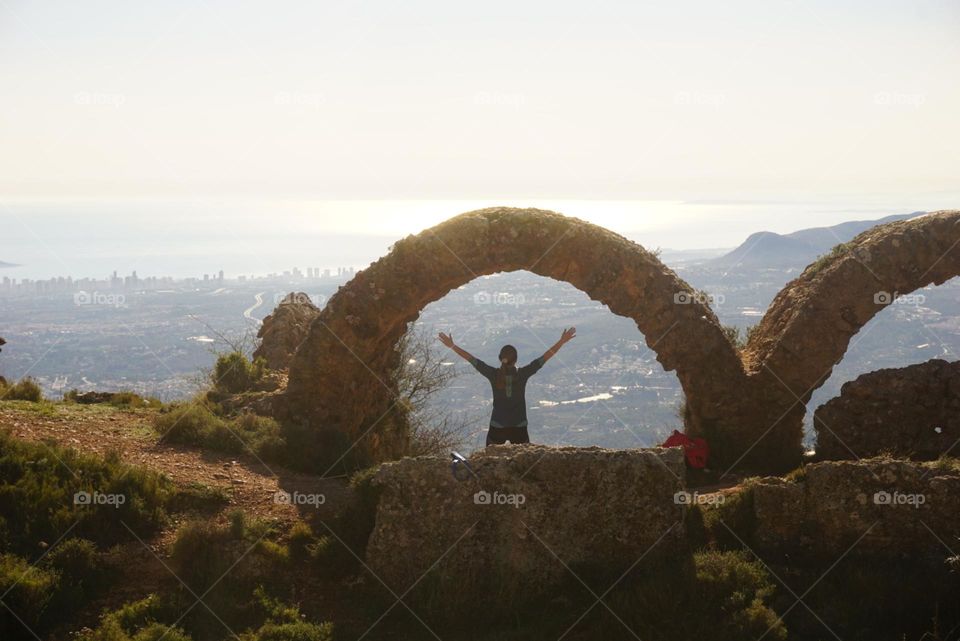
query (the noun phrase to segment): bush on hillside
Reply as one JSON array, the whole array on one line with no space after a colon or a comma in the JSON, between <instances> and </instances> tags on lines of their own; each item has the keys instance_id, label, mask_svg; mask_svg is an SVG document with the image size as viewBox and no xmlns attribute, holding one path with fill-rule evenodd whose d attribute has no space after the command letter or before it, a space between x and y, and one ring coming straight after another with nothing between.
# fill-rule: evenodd
<instances>
[{"instance_id":1,"label":"bush on hillside","mask_svg":"<svg viewBox=\"0 0 960 641\"><path fill-rule=\"evenodd\" d=\"M78 606L88 597L107 586L108 571L104 562L93 543L85 539L73 538L59 543L43 560L43 566L57 573L60 579L62 589L68 594L61 595L61 606L71 608Z\"/></svg>"},{"instance_id":2,"label":"bush on hillside","mask_svg":"<svg viewBox=\"0 0 960 641\"><path fill-rule=\"evenodd\" d=\"M217 616L213 616L206 608L193 611L181 622L190 633L221 632L218 617L240 628L256 625L262 622L254 604L253 593L259 585L269 589L283 590L289 587L289 568L287 550L271 540L273 533L269 525L263 522L248 520L243 512L238 510L230 514L230 524L222 526L203 521L190 522L180 529L171 549L170 563L173 571L195 594L206 594L204 601Z\"/></svg>"},{"instance_id":3,"label":"bush on hillside","mask_svg":"<svg viewBox=\"0 0 960 641\"><path fill-rule=\"evenodd\" d=\"M154 427L162 435L162 441L206 448L232 454L251 454L263 460L282 461L285 455L286 445L282 436L280 426L272 419L247 412L233 419L226 419L217 415L208 403L201 401L175 407L171 411L159 414L154 418Z\"/></svg>"},{"instance_id":4,"label":"bush on hillside","mask_svg":"<svg viewBox=\"0 0 960 641\"><path fill-rule=\"evenodd\" d=\"M244 354L238 351L234 351L229 353L220 355L217 360L211 375L214 389L231 394L239 394L251 390L256 383L262 379L266 369L265 359L259 358L251 362Z\"/></svg>"},{"instance_id":5,"label":"bush on hillside","mask_svg":"<svg viewBox=\"0 0 960 641\"><path fill-rule=\"evenodd\" d=\"M11 554L0 555L0 590L6 608L0 608L0 639L17 639L26 633L23 624L32 628L42 629L42 618L53 600L59 584L59 578L55 571L32 567L27 560Z\"/></svg>"},{"instance_id":6,"label":"bush on hillside","mask_svg":"<svg viewBox=\"0 0 960 641\"><path fill-rule=\"evenodd\" d=\"M86 538L98 544L110 544L130 539L129 527L143 537L156 532L166 521L166 506L176 495L176 489L168 479L157 473L122 463L116 453L101 457L57 446L20 440L5 432L0 432L0 549L26 555L36 555L39 542L54 543L71 527L71 535ZM122 504L98 501L105 497L123 496Z\"/></svg>"},{"instance_id":7,"label":"bush on hillside","mask_svg":"<svg viewBox=\"0 0 960 641\"><path fill-rule=\"evenodd\" d=\"M141 601L129 604L104 616L96 630L86 632L78 637L78 641L171 641L190 641L203 638L202 632L187 632L181 627L171 627L171 623L179 618L178 609L169 607L160 597L152 596ZM262 588L257 588L250 596L250 609L261 616L262 622L255 624L256 630L240 634L239 641L333 641L333 627L330 623L316 624L304 620L298 608L270 599ZM224 635L226 631L222 623L215 634ZM228 619L223 621L233 628L236 622Z\"/></svg>"},{"instance_id":8,"label":"bush on hillside","mask_svg":"<svg viewBox=\"0 0 960 641\"><path fill-rule=\"evenodd\" d=\"M0 400L16 400L34 402L39 402L43 399L42 390L35 380L31 378L24 378L14 384L0 384Z\"/></svg>"}]
</instances>

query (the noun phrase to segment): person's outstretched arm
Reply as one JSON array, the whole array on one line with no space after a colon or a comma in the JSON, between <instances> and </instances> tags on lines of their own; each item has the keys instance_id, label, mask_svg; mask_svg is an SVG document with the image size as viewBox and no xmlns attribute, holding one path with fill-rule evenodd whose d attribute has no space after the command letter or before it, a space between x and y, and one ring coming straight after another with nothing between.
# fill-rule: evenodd
<instances>
[{"instance_id":1,"label":"person's outstretched arm","mask_svg":"<svg viewBox=\"0 0 960 641\"><path fill-rule=\"evenodd\" d=\"M462 358L472 364L476 360L473 355L456 345L453 340L452 336L441 332L439 335L439 340L447 347L451 349Z\"/></svg>"},{"instance_id":2,"label":"person's outstretched arm","mask_svg":"<svg viewBox=\"0 0 960 641\"><path fill-rule=\"evenodd\" d=\"M576 327L572 327L564 330L560 339L557 343L544 353L542 358L544 363L549 360L569 341L576 337Z\"/></svg>"}]
</instances>

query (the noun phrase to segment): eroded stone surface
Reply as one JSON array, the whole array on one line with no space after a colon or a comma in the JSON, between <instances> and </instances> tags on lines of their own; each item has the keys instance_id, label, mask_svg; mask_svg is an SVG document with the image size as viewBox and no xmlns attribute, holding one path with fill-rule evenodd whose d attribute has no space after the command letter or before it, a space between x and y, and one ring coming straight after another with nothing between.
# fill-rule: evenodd
<instances>
[{"instance_id":1,"label":"eroded stone surface","mask_svg":"<svg viewBox=\"0 0 960 641\"><path fill-rule=\"evenodd\" d=\"M833 459L868 458L885 453L897 456L927 460L935 459L951 450L960 440L960 362L951 363L937 359L904 368L879 370L864 375L843 385L840 396L817 408L814 415L814 424L817 434L817 455L822 458Z\"/></svg>"},{"instance_id":2,"label":"eroded stone surface","mask_svg":"<svg viewBox=\"0 0 960 641\"><path fill-rule=\"evenodd\" d=\"M866 461L823 462L806 466L804 474L795 483L777 478L762 479L752 488L756 528L755 537L758 546L764 550L781 553L800 550L819 557L836 559L848 551L855 555L907 557L919 555L941 560L951 555L942 542L956 541L960 531L960 472L952 467L906 461L873 459Z\"/></svg>"},{"instance_id":3,"label":"eroded stone surface","mask_svg":"<svg viewBox=\"0 0 960 641\"><path fill-rule=\"evenodd\" d=\"M264 357L269 368L275 370L283 370L288 368L298 347L307 337L311 321L320 314L320 309L315 306L306 293L290 293L280 303L273 312L264 319L257 336L261 340L261 344L254 353L254 358Z\"/></svg>"},{"instance_id":4,"label":"eroded stone surface","mask_svg":"<svg viewBox=\"0 0 960 641\"><path fill-rule=\"evenodd\" d=\"M449 458L408 458L381 466L374 481L382 490L376 524L367 549L367 559L374 572L400 593L430 571L464 579L502 576L537 589L570 577L564 565L576 568L584 564L623 571L645 554L650 558L675 552L685 537L682 506L674 498L683 487L685 470L681 449L607 450L596 448L557 448L507 445L490 447L468 459L477 479L461 468L465 481L454 479Z\"/></svg>"}]
</instances>

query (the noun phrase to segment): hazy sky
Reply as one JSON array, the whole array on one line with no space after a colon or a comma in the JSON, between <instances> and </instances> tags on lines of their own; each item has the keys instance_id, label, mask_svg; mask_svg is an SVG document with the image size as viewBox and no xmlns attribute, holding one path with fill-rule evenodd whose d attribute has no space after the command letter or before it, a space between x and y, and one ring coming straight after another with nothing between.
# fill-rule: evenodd
<instances>
[{"instance_id":1,"label":"hazy sky","mask_svg":"<svg viewBox=\"0 0 960 641\"><path fill-rule=\"evenodd\" d=\"M768 198L775 195L880 194L924 209L930 196L958 189L960 173L960 4L956 0L599 2L310 1L254 2L203 0L150 2L4 1L0 2L0 195L3 199L252 197L270 199L481 199L504 203L523 198L629 199Z\"/></svg>"}]
</instances>

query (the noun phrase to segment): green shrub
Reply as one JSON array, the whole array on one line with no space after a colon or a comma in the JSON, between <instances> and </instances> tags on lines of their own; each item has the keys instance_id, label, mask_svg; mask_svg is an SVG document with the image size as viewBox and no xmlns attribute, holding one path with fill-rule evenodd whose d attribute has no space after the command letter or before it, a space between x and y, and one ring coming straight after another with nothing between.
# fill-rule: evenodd
<instances>
[{"instance_id":1,"label":"green shrub","mask_svg":"<svg viewBox=\"0 0 960 641\"><path fill-rule=\"evenodd\" d=\"M290 623L267 623L256 632L250 635L244 635L244 641L333 641L333 625L328 623L319 625L301 621Z\"/></svg>"},{"instance_id":2,"label":"green shrub","mask_svg":"<svg viewBox=\"0 0 960 641\"><path fill-rule=\"evenodd\" d=\"M709 636L716 639L727 639L758 638L766 633L770 639L785 639L787 630L777 620L776 614L765 604L774 593L775 587L762 565L741 552L705 552L695 555L696 576L691 605L701 609L708 614L702 622L699 637Z\"/></svg>"},{"instance_id":3,"label":"green shrub","mask_svg":"<svg viewBox=\"0 0 960 641\"><path fill-rule=\"evenodd\" d=\"M318 625L303 621L298 608L285 604L279 600L271 597L263 587L258 587L254 593L259 608L264 612L266 621L256 632L242 636L242 641L332 641L332 624L327 624Z\"/></svg>"},{"instance_id":4,"label":"green shrub","mask_svg":"<svg viewBox=\"0 0 960 641\"><path fill-rule=\"evenodd\" d=\"M722 328L724 334L728 341L738 350L743 348L745 343L741 329L734 325L724 325Z\"/></svg>"},{"instance_id":5,"label":"green shrub","mask_svg":"<svg viewBox=\"0 0 960 641\"><path fill-rule=\"evenodd\" d=\"M279 424L272 418L260 416L252 412L244 412L233 418L225 418L218 404L205 398L186 404L168 406L153 418L154 429L160 434L163 442L182 444L234 454L251 454L265 462L274 462L291 469L327 476L345 475L365 467L362 453L356 448L348 435L339 430L321 429L295 423Z\"/></svg>"},{"instance_id":6,"label":"green shrub","mask_svg":"<svg viewBox=\"0 0 960 641\"><path fill-rule=\"evenodd\" d=\"M758 330L759 325L755 324L748 327L744 330L734 325L724 325L722 328L725 335L729 342L738 350L744 349L749 343Z\"/></svg>"},{"instance_id":7,"label":"green shrub","mask_svg":"<svg viewBox=\"0 0 960 641\"><path fill-rule=\"evenodd\" d=\"M122 464L116 454L99 457L56 446L20 440L0 431L0 549L11 552L0 559L0 594L11 591L2 598L24 622L19 622L5 609L0 610L0 639L34 639L24 625L41 634L66 621L95 595L107 587L109 574L103 555L98 553L95 543L107 545L131 540L130 528L141 537L147 537L158 531L167 520L167 509L176 493L172 483L160 474ZM123 503L78 500L83 494L122 495ZM58 542L45 556L41 554L47 545ZM82 537L60 540L64 535Z\"/></svg>"},{"instance_id":8,"label":"green shrub","mask_svg":"<svg viewBox=\"0 0 960 641\"><path fill-rule=\"evenodd\" d=\"M34 402L38 402L43 400L42 390L33 378L24 378L12 385L0 385L0 400L16 400Z\"/></svg>"},{"instance_id":9,"label":"green shrub","mask_svg":"<svg viewBox=\"0 0 960 641\"><path fill-rule=\"evenodd\" d=\"M149 628L159 621L174 621L178 618L177 609L171 606L170 600L153 595L141 600L126 604L117 610L103 616L100 626L94 631L80 637L79 641L130 641L138 631Z\"/></svg>"},{"instance_id":10,"label":"green shrub","mask_svg":"<svg viewBox=\"0 0 960 641\"><path fill-rule=\"evenodd\" d=\"M263 622L252 597L257 587L282 589L289 588L289 568L283 558L286 551L267 537L273 534L268 524L258 521L249 522L239 510L230 515L231 523L226 526L220 526L204 521L191 522L181 528L171 549L170 565L175 574L197 595L205 594L204 603L218 616L214 617L207 608L198 608L191 611L182 622L186 629L200 637L222 632L222 625L216 618L231 622L231 627L242 628Z\"/></svg>"},{"instance_id":11,"label":"green shrub","mask_svg":"<svg viewBox=\"0 0 960 641\"><path fill-rule=\"evenodd\" d=\"M132 641L192 641L191 637L185 634L182 629L170 627L159 623L154 623L139 631L132 637Z\"/></svg>"},{"instance_id":12,"label":"green shrub","mask_svg":"<svg viewBox=\"0 0 960 641\"><path fill-rule=\"evenodd\" d=\"M42 618L51 604L59 587L59 578L55 571L31 566L27 560L10 554L0 555L0 593L7 608L0 608L0 638L5 639L28 638L24 625L42 630Z\"/></svg>"},{"instance_id":13,"label":"green shrub","mask_svg":"<svg viewBox=\"0 0 960 641\"><path fill-rule=\"evenodd\" d=\"M123 464L115 452L102 457L57 446L20 440L5 432L0 432L0 549L24 555L36 555L39 542L54 543L72 527L71 534L102 544L109 544L130 540L129 527L142 536L147 536L158 530L167 520L166 505L175 494L175 487L166 477L148 470ZM84 496L120 495L124 497L123 505L104 503L84 503Z\"/></svg>"},{"instance_id":14,"label":"green shrub","mask_svg":"<svg viewBox=\"0 0 960 641\"><path fill-rule=\"evenodd\" d=\"M192 638L181 629L154 622L149 624L135 632L128 632L115 620L108 617L96 630L84 633L77 637L77 641L192 641Z\"/></svg>"},{"instance_id":15,"label":"green shrub","mask_svg":"<svg viewBox=\"0 0 960 641\"><path fill-rule=\"evenodd\" d=\"M304 561L311 557L311 546L316 542L316 538L308 524L299 520L290 530L288 534L288 544L291 558L297 561Z\"/></svg>"},{"instance_id":16,"label":"green shrub","mask_svg":"<svg viewBox=\"0 0 960 641\"><path fill-rule=\"evenodd\" d=\"M74 538L62 542L43 559L44 566L57 573L61 581L61 591L57 600L59 607L70 610L80 606L89 597L105 587L108 574L106 566L93 543L84 539Z\"/></svg>"},{"instance_id":17,"label":"green shrub","mask_svg":"<svg viewBox=\"0 0 960 641\"><path fill-rule=\"evenodd\" d=\"M205 403L199 403L195 402L174 407L168 412L158 414L154 420L154 428L160 433L162 442L167 442L198 446L203 445L209 439L209 435L222 423L222 419L215 415Z\"/></svg>"},{"instance_id":18,"label":"green shrub","mask_svg":"<svg viewBox=\"0 0 960 641\"><path fill-rule=\"evenodd\" d=\"M169 624L180 619L180 611L169 606L170 601L153 596L138 602L129 604L103 617L98 628L78 636L79 641L191 641L191 635L196 638L224 638L229 635L223 625L240 628L236 620L225 619L209 632L200 631L187 633L192 629L188 624L181 628L174 628ZM259 587L246 597L247 611L254 614L255 623L250 627L256 630L239 635L240 641L333 641L333 628L331 624L316 624L304 621L298 608L269 597L263 588ZM188 599L183 607L189 607L192 602Z\"/></svg>"},{"instance_id":19,"label":"green shrub","mask_svg":"<svg viewBox=\"0 0 960 641\"><path fill-rule=\"evenodd\" d=\"M818 256L803 272L809 276L812 276L818 273L830 265L839 258L847 254L852 248L852 243L841 243L833 247L828 253Z\"/></svg>"},{"instance_id":20,"label":"green shrub","mask_svg":"<svg viewBox=\"0 0 960 641\"><path fill-rule=\"evenodd\" d=\"M231 420L219 417L206 402L196 402L176 407L155 417L153 426L161 435L162 441L206 448L232 454L251 454L260 459L283 462L287 451L287 446L278 423L273 419L246 412Z\"/></svg>"},{"instance_id":21,"label":"green shrub","mask_svg":"<svg viewBox=\"0 0 960 641\"><path fill-rule=\"evenodd\" d=\"M121 391L113 394L109 404L117 407L128 408L149 408L158 409L164 405L159 399L148 397L143 397L131 391Z\"/></svg>"},{"instance_id":22,"label":"green shrub","mask_svg":"<svg viewBox=\"0 0 960 641\"><path fill-rule=\"evenodd\" d=\"M218 511L229 503L230 497L224 488L208 486L197 482L191 482L185 486L178 487L174 495L168 503L168 510L178 512L194 510L204 512Z\"/></svg>"},{"instance_id":23,"label":"green shrub","mask_svg":"<svg viewBox=\"0 0 960 641\"><path fill-rule=\"evenodd\" d=\"M106 570L91 542L78 539L70 539L61 543L37 564L31 565L27 559L8 554L0 557L0 594L9 610L0 609L0 639L32 639L35 633L43 632L64 621L97 591L105 587Z\"/></svg>"},{"instance_id":24,"label":"green shrub","mask_svg":"<svg viewBox=\"0 0 960 641\"><path fill-rule=\"evenodd\" d=\"M705 540L697 542L711 544L722 550L740 550L746 545L753 546L754 534L756 523L753 500L752 480L743 481L740 491L724 494L724 502L711 505L700 505L693 508L702 518L703 536Z\"/></svg>"},{"instance_id":25,"label":"green shrub","mask_svg":"<svg viewBox=\"0 0 960 641\"><path fill-rule=\"evenodd\" d=\"M251 390L254 385L263 378L265 370L265 361L261 358L251 362L245 355L238 351L220 355L217 360L212 375L214 388L220 391L232 394L239 394Z\"/></svg>"},{"instance_id":26,"label":"green shrub","mask_svg":"<svg viewBox=\"0 0 960 641\"><path fill-rule=\"evenodd\" d=\"M245 412L231 422L233 434L239 434L244 446L256 453L259 458L266 460L284 461L286 453L286 443L281 433L281 427L274 419L257 415L251 412Z\"/></svg>"}]
</instances>

